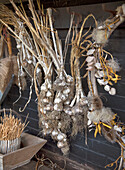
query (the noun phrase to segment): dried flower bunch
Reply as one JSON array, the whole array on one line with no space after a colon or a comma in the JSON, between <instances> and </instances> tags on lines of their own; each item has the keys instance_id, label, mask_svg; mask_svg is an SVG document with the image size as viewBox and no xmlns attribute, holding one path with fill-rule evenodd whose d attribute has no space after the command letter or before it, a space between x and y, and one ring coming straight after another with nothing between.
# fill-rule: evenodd
<instances>
[{"instance_id":1,"label":"dried flower bunch","mask_svg":"<svg viewBox=\"0 0 125 170\"><path fill-rule=\"evenodd\" d=\"M38 101L39 123L40 126L44 135L49 135L57 142L57 146L62 150L63 154L68 154L69 148L69 142L68 140L69 136L75 136L79 132L83 132L85 129L86 145L87 143L87 129L94 125L95 127L95 132L94 136L96 137L97 133L103 133L106 139L113 143L118 142L122 149L120 167L124 159L123 152L125 148L124 131L123 132L124 126L110 108L105 108L98 94L96 82L104 86L104 89L112 95L116 95L116 90L113 86L113 83L117 83L120 78L118 74L120 67L116 59L108 52L104 48L107 43L108 45L108 40L113 31L125 20L125 6L124 4L116 9L115 16L107 19L102 23L98 23L92 14L88 15L84 20L79 31L78 30L78 23L73 26L74 17L75 13L71 15L70 27L67 36L66 35L64 50L62 48L62 44L57 31L53 28L52 11L51 9L47 9L46 14L38 1L38 11L35 10L33 2L29 0L29 7L33 20L31 21L28 17L22 5L22 10L19 9L12 0L10 0L15 10L15 14L11 12L10 13L9 19L3 17L5 7L2 7L0 11L0 22L4 25L14 34L19 52L17 58L19 68L18 81L19 79L20 95L21 93L21 86L20 79L22 75L27 74L31 77L31 82L29 99L23 110L25 109L31 98L33 82L34 83ZM87 77L87 82L89 90L88 96L84 94L80 72L84 64L86 67L86 73L84 77ZM71 68L71 75L67 75L65 68L65 61L67 54L68 44L71 44L70 62ZM96 26L93 30L90 28L87 32L83 34L84 27L86 22L91 16L94 20ZM80 58L84 58L85 62L80 66ZM74 32L70 42L71 29ZM44 77L44 81L42 84L42 75ZM9 26L14 25L14 30ZM11 23L7 22L11 20Z\"/></svg>"},{"instance_id":2,"label":"dried flower bunch","mask_svg":"<svg viewBox=\"0 0 125 170\"><path fill-rule=\"evenodd\" d=\"M26 120L23 124L21 120L22 119L17 118L16 119L14 115L12 115L12 111L10 108L10 113L8 114L6 114L5 110L9 110L7 109L3 109L2 111L4 112L4 116L2 117L1 115L0 131L0 140L13 140L17 138L21 138L20 137L25 128L28 125L29 121L26 125Z\"/></svg>"}]
</instances>

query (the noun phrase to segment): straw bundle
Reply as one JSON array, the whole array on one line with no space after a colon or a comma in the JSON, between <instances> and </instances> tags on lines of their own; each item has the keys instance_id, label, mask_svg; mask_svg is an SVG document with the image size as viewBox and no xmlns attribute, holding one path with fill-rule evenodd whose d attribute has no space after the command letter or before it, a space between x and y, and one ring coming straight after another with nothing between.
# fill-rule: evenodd
<instances>
[{"instance_id":1,"label":"straw bundle","mask_svg":"<svg viewBox=\"0 0 125 170\"><path fill-rule=\"evenodd\" d=\"M25 123L22 123L21 119L16 118L14 117L16 116L12 115L12 111L10 108L10 113L9 115L5 113L5 109L3 109L4 113L4 115L5 116L1 117L0 130L0 140L13 140L20 137L25 128L29 122L26 125L26 120Z\"/></svg>"},{"instance_id":2,"label":"straw bundle","mask_svg":"<svg viewBox=\"0 0 125 170\"><path fill-rule=\"evenodd\" d=\"M21 140L21 135L24 129L27 125L29 122L26 124L27 117L24 123L21 122L21 119L17 118L16 119L14 115L12 115L12 111L11 109L2 109L4 110L0 110L0 112L4 112L4 116L0 118L1 121L0 126L0 152L4 154L7 153L12 152L20 148ZM7 112L4 111L10 111L9 115L5 113ZM18 117L18 113L14 111L13 112L13 113L17 115Z\"/></svg>"}]
</instances>

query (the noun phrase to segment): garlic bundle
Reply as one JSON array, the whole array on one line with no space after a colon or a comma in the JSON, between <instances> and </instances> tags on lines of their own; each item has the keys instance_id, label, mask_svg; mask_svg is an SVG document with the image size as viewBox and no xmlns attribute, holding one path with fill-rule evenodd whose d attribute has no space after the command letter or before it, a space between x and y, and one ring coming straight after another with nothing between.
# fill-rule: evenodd
<instances>
[{"instance_id":1,"label":"garlic bundle","mask_svg":"<svg viewBox=\"0 0 125 170\"><path fill-rule=\"evenodd\" d=\"M73 121L72 126L72 131L71 136L73 136L77 135L78 132L83 132L84 128L85 130L85 135L86 139L85 140L87 145L87 135L86 137L87 133L87 128L86 130L87 126L87 117L88 109L87 102L86 98L81 98L79 102L73 106L71 110L72 112L71 119L72 117L72 123Z\"/></svg>"},{"instance_id":2,"label":"garlic bundle","mask_svg":"<svg viewBox=\"0 0 125 170\"><path fill-rule=\"evenodd\" d=\"M107 76L107 73L104 69L102 69L101 63L97 62L96 64L95 62L96 73L95 71L95 76L97 79L97 81L99 84L104 86L104 90L106 91L111 95L115 95L116 93L116 89L110 86L113 84L109 81L104 78ZM110 68L114 71L119 71L120 69L119 64L113 59L109 60L107 60L107 67L108 65L107 70L109 66L109 70ZM108 76L113 73L110 73L108 72L109 75ZM111 80L113 80L113 77L111 77ZM118 80L117 78L116 82Z\"/></svg>"},{"instance_id":3,"label":"garlic bundle","mask_svg":"<svg viewBox=\"0 0 125 170\"><path fill-rule=\"evenodd\" d=\"M38 107L39 113L44 114L48 113L46 112L51 112L53 109L53 101L54 93L52 88L52 84L51 80L47 79L46 79L44 83L43 83L41 87L41 91L38 99Z\"/></svg>"},{"instance_id":4,"label":"garlic bundle","mask_svg":"<svg viewBox=\"0 0 125 170\"><path fill-rule=\"evenodd\" d=\"M95 59L94 55L95 49L91 49L87 51L87 59L86 57L87 66L86 70L87 70L91 71L93 68L95 63Z\"/></svg>"},{"instance_id":5,"label":"garlic bundle","mask_svg":"<svg viewBox=\"0 0 125 170\"><path fill-rule=\"evenodd\" d=\"M60 74L60 76L56 78L56 80L54 82L54 86L53 86L56 91L56 95L54 101L54 110L58 111L62 111L65 106L70 104L71 100L73 96L73 78L72 80L71 76L68 75L66 78Z\"/></svg>"}]
</instances>

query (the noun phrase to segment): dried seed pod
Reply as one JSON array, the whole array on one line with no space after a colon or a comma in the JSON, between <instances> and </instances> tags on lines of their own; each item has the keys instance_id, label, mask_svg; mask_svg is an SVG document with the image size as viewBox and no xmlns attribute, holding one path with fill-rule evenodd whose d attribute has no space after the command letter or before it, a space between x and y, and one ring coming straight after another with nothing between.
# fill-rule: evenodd
<instances>
[{"instance_id":1,"label":"dried seed pod","mask_svg":"<svg viewBox=\"0 0 125 170\"><path fill-rule=\"evenodd\" d=\"M107 65L113 69L113 71L120 71L121 68L117 60L115 59L109 59L111 60L107 60Z\"/></svg>"},{"instance_id":2,"label":"dried seed pod","mask_svg":"<svg viewBox=\"0 0 125 170\"><path fill-rule=\"evenodd\" d=\"M92 37L97 44L105 44L107 42L107 38L106 40L105 35L107 37L109 33L107 32L109 31L105 32L105 29L100 29L100 26L98 30L98 27L94 29L92 35Z\"/></svg>"},{"instance_id":3,"label":"dried seed pod","mask_svg":"<svg viewBox=\"0 0 125 170\"><path fill-rule=\"evenodd\" d=\"M116 142L116 134L113 128L110 129L104 126L102 126L102 132L104 136L109 142L114 143Z\"/></svg>"}]
</instances>

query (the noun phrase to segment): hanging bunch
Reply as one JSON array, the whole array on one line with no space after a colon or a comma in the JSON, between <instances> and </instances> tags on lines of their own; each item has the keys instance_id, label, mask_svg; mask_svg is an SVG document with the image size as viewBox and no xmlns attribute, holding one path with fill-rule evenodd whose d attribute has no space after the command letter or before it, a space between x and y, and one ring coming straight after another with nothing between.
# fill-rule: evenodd
<instances>
[{"instance_id":1,"label":"hanging bunch","mask_svg":"<svg viewBox=\"0 0 125 170\"><path fill-rule=\"evenodd\" d=\"M118 62L115 60L111 54L103 49L105 44L107 43L108 39L113 31L124 21L125 17L124 8L125 10L125 5L121 5L123 6L117 8L116 12L116 16L110 19L108 19L101 25L97 24L97 25L92 34L92 35L94 42L93 41L91 45L87 51L87 58L86 58L88 69L87 67L88 73L88 84L90 91L89 95L91 96L88 98L89 108L88 117L90 124L93 123L95 124L96 128L94 136L96 137L97 133L101 133L102 132L105 138L112 143L116 142L120 144L121 148L121 155L115 162L108 165L105 167L110 167L114 166L115 163L116 165L115 170L118 166L118 161L120 158L119 170L123 166L124 168L124 124L122 124L118 118L118 116L112 112L110 108L107 108L102 105L102 102L98 95L98 93L96 83L96 79L99 84L104 86L104 89L109 92L109 94L113 95L117 94L115 88L111 87L113 85L113 81L115 84L120 78L117 73L120 69Z\"/></svg>"},{"instance_id":2,"label":"hanging bunch","mask_svg":"<svg viewBox=\"0 0 125 170\"><path fill-rule=\"evenodd\" d=\"M120 69L119 63L113 57L110 53L103 49L103 48L107 43L110 36L115 29L124 21L125 17L124 8L125 10L125 6L123 3L123 5L117 8L115 12L115 16L111 18L106 19L103 23L98 24L97 27L93 30L92 35L93 41L94 39L94 44L98 50L98 54L95 65L96 70L95 75L99 84L104 86L104 89L110 93L108 94L115 95L116 93L116 89L111 87L114 84L112 83L117 83L118 80L120 80L120 76L116 73L121 70Z\"/></svg>"}]
</instances>

